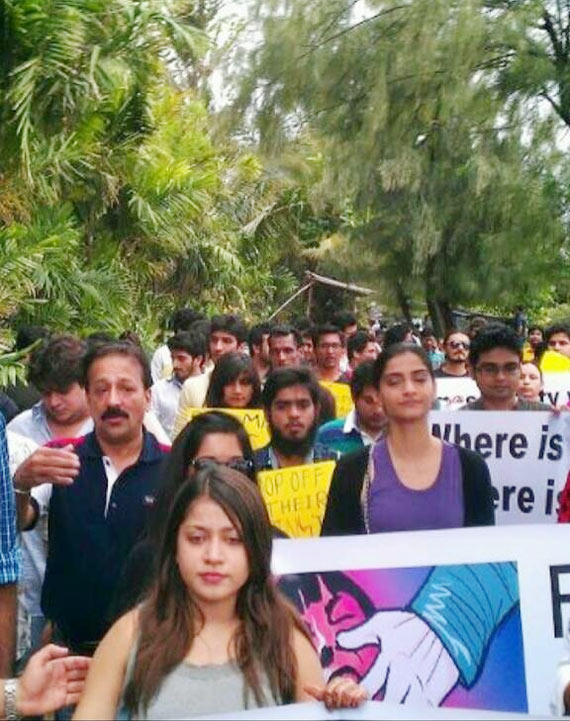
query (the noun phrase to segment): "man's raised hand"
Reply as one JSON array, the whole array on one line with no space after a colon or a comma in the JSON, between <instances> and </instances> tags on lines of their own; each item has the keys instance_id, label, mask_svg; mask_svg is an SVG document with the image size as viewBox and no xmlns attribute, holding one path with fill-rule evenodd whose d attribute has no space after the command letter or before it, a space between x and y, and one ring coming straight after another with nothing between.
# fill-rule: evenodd
<instances>
[{"instance_id":1,"label":"man's raised hand","mask_svg":"<svg viewBox=\"0 0 570 721\"><path fill-rule=\"evenodd\" d=\"M16 470L14 477L14 485L18 490L27 491L36 486L46 483L51 483L57 485L68 485L72 484L80 469L80 462L71 444L62 448L41 447L28 457Z\"/></svg>"}]
</instances>

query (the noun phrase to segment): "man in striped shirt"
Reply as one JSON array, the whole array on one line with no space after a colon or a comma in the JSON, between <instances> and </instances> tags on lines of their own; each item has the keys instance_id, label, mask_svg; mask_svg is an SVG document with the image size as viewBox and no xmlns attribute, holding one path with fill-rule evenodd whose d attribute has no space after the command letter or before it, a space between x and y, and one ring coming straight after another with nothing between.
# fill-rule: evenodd
<instances>
[{"instance_id":1,"label":"man in striped shirt","mask_svg":"<svg viewBox=\"0 0 570 721\"><path fill-rule=\"evenodd\" d=\"M9 472L5 423L4 417L0 413L0 678L10 676L14 659L16 631L16 609L18 570L18 559L16 541L16 517L14 497L14 493Z\"/></svg>"}]
</instances>

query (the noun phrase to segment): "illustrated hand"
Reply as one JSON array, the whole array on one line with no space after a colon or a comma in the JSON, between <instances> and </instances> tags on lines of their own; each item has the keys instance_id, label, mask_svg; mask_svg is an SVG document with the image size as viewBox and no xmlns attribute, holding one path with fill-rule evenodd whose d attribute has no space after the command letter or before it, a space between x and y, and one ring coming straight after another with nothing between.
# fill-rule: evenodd
<instances>
[{"instance_id":1,"label":"illustrated hand","mask_svg":"<svg viewBox=\"0 0 570 721\"><path fill-rule=\"evenodd\" d=\"M16 702L18 712L23 716L36 716L51 712L64 706L75 704L79 701L91 659L78 656L68 656L68 649L50 644L33 655L30 659L18 683Z\"/></svg>"},{"instance_id":2,"label":"illustrated hand","mask_svg":"<svg viewBox=\"0 0 570 721\"><path fill-rule=\"evenodd\" d=\"M321 687L313 685L305 686L303 689L317 700L323 702L328 710L332 710L342 708L354 708L359 706L367 700L368 695L365 689L350 678L346 677L338 676L328 683L325 687Z\"/></svg>"},{"instance_id":3,"label":"illustrated hand","mask_svg":"<svg viewBox=\"0 0 570 721\"><path fill-rule=\"evenodd\" d=\"M372 698L380 691L384 690L384 700L396 703L439 706L459 679L459 672L449 654L437 636L421 618L414 613L399 611L380 611L359 626L337 634L337 644L346 649L355 649L371 644L379 646L380 651L374 663L361 682Z\"/></svg>"},{"instance_id":4,"label":"illustrated hand","mask_svg":"<svg viewBox=\"0 0 570 721\"><path fill-rule=\"evenodd\" d=\"M80 466L79 458L73 450L73 446L69 445L62 449L45 447L39 448L26 459L16 470L14 476L14 486L21 490L28 490L43 483L52 483L58 485L70 485L79 472Z\"/></svg>"}]
</instances>

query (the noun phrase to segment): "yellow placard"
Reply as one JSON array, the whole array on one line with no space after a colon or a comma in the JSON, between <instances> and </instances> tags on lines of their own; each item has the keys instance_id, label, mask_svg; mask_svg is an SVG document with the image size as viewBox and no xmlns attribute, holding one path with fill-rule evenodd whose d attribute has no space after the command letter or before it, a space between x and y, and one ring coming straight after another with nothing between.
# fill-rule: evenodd
<instances>
[{"instance_id":1,"label":"yellow placard","mask_svg":"<svg viewBox=\"0 0 570 721\"><path fill-rule=\"evenodd\" d=\"M547 373L566 372L570 371L570 359L557 351L547 350L542 356L540 363L540 367L543 373Z\"/></svg>"},{"instance_id":2,"label":"yellow placard","mask_svg":"<svg viewBox=\"0 0 570 721\"><path fill-rule=\"evenodd\" d=\"M523 351L522 362L525 363L529 362L533 362L535 355L534 351L531 345L526 341L523 346Z\"/></svg>"},{"instance_id":3,"label":"yellow placard","mask_svg":"<svg viewBox=\"0 0 570 721\"><path fill-rule=\"evenodd\" d=\"M263 447L270 442L270 434L263 409L211 408L187 408L185 411L187 418L186 423L197 416L210 411L217 411L229 414L235 417L241 422L249 437L252 447L254 451Z\"/></svg>"},{"instance_id":4,"label":"yellow placard","mask_svg":"<svg viewBox=\"0 0 570 721\"><path fill-rule=\"evenodd\" d=\"M332 476L336 463L335 461L325 461L311 464L290 467L257 473L258 483L268 510L272 524L292 538L319 536L323 519Z\"/></svg>"},{"instance_id":5,"label":"yellow placard","mask_svg":"<svg viewBox=\"0 0 570 721\"><path fill-rule=\"evenodd\" d=\"M324 381L320 381L320 385L329 391L334 397L336 405L336 418L344 418L353 408L353 403L349 384Z\"/></svg>"}]
</instances>

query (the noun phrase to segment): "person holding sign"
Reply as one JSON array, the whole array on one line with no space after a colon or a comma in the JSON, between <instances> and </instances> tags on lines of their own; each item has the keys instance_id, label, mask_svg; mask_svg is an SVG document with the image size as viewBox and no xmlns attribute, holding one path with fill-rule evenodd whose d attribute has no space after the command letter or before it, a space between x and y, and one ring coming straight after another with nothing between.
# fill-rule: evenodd
<instances>
[{"instance_id":1,"label":"person holding sign","mask_svg":"<svg viewBox=\"0 0 570 721\"><path fill-rule=\"evenodd\" d=\"M269 470L338 458L337 452L315 442L318 427L320 387L310 370L300 367L285 367L272 371L267 377L262 396L265 413L271 433L271 442L256 452L256 464L258 470Z\"/></svg>"},{"instance_id":2,"label":"person holding sign","mask_svg":"<svg viewBox=\"0 0 570 721\"><path fill-rule=\"evenodd\" d=\"M375 362L374 381L387 422L387 433L374 446L342 457L337 464L332 480L322 527L322 535L345 535L388 531L423 530L494 524L493 496L488 468L483 458L474 452L442 441L431 435L428 418L435 396L436 389L433 369L423 349L413 344L394 344L385 350Z\"/></svg>"},{"instance_id":3,"label":"person holding sign","mask_svg":"<svg viewBox=\"0 0 570 721\"><path fill-rule=\"evenodd\" d=\"M222 356L216 365L212 373L209 386L204 405L207 408L261 408L261 398L260 381L251 358L243 353L232 352Z\"/></svg>"},{"instance_id":4,"label":"person holding sign","mask_svg":"<svg viewBox=\"0 0 570 721\"><path fill-rule=\"evenodd\" d=\"M474 337L471 344L470 361L473 376L481 393L480 398L465 405L459 410L552 410L549 405L536 401L527 400L517 395L521 379L521 363L522 357L521 340L513 328L500 324L494 324L486 327Z\"/></svg>"},{"instance_id":5,"label":"person holding sign","mask_svg":"<svg viewBox=\"0 0 570 721\"><path fill-rule=\"evenodd\" d=\"M184 483L176 495L169 510L158 553L159 565L156 581L143 604L122 617L109 631L95 654L75 719L116 719L118 710L132 718L180 718L316 699L320 699L331 709L361 705L367 697L365 690L348 677L337 677L325 686L320 662L310 637L298 614L277 589L270 571L272 536L267 511L257 487L235 470L212 464Z\"/></svg>"}]
</instances>

